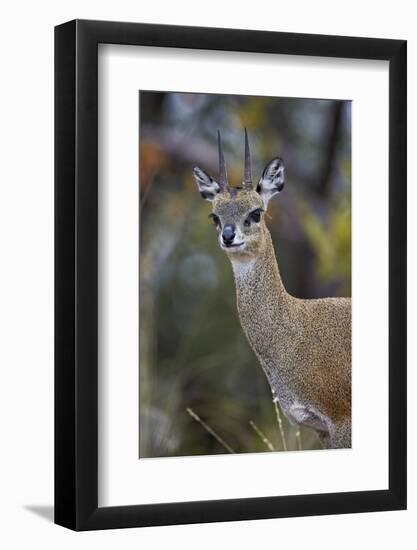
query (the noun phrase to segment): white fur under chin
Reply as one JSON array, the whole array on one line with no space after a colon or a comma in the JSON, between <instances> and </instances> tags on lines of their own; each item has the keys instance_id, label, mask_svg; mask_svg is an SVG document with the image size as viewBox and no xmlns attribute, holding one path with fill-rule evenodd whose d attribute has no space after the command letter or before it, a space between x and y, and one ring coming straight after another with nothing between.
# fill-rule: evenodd
<instances>
[{"instance_id":1,"label":"white fur under chin","mask_svg":"<svg viewBox=\"0 0 417 550\"><path fill-rule=\"evenodd\" d=\"M241 243L234 243L233 246L226 246L222 244L220 244L221 248L228 253L236 253L240 252L241 253L245 251L246 247L245 243L243 242Z\"/></svg>"}]
</instances>

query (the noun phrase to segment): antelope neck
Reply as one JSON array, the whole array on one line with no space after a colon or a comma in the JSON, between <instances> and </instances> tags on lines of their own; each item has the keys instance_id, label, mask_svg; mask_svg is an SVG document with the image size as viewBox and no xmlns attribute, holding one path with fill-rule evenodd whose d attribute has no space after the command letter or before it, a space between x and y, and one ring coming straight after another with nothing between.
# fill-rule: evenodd
<instances>
[{"instance_id":1,"label":"antelope neck","mask_svg":"<svg viewBox=\"0 0 417 550\"><path fill-rule=\"evenodd\" d=\"M231 258L235 281L239 313L243 322L253 316L259 319L266 316L271 323L271 307L281 316L281 321L285 320L290 309L291 296L286 291L279 272L272 240L268 230L265 226L265 246L259 255L248 261L244 262Z\"/></svg>"}]
</instances>

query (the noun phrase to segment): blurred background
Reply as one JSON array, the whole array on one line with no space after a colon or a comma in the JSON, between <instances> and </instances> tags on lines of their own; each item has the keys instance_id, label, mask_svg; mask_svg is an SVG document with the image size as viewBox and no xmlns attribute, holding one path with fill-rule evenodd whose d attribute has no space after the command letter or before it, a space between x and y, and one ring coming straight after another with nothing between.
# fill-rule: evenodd
<instances>
[{"instance_id":1,"label":"blurred background","mask_svg":"<svg viewBox=\"0 0 417 550\"><path fill-rule=\"evenodd\" d=\"M271 232L282 277L288 292L300 298L315 298L329 296L351 296L351 103L347 101L178 93L140 92L140 435L140 457L183 456L237 452L263 452L322 448L315 433L303 427L299 433L274 405L265 376L240 327L236 306L233 275L229 261L219 248L214 227L208 217L212 205L200 197L191 171L196 164L216 178L218 171L216 131L221 130L230 185L241 185L243 175L244 127L248 129L251 148L253 180L257 181L265 164L275 156L283 158L286 169L286 184L282 193L270 201L267 224Z\"/></svg>"}]
</instances>

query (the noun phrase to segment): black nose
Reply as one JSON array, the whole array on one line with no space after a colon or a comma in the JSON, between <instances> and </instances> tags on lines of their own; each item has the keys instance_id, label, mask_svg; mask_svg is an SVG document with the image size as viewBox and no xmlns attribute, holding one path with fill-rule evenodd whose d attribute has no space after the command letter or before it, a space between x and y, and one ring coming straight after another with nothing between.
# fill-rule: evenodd
<instances>
[{"instance_id":1,"label":"black nose","mask_svg":"<svg viewBox=\"0 0 417 550\"><path fill-rule=\"evenodd\" d=\"M222 236L223 241L225 245L229 245L232 244L235 237L235 226L233 225L225 225L223 229Z\"/></svg>"}]
</instances>

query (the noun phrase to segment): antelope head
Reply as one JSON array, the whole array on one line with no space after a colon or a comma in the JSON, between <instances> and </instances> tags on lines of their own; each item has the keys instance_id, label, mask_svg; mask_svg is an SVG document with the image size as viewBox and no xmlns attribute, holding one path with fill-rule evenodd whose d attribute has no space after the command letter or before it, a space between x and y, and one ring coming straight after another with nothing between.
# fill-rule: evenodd
<instances>
[{"instance_id":1,"label":"antelope head","mask_svg":"<svg viewBox=\"0 0 417 550\"><path fill-rule=\"evenodd\" d=\"M218 132L219 175L217 181L199 167L194 168L194 176L202 198L212 203L212 211L210 216L216 228L220 247L232 258L248 259L258 253L264 247L266 228L264 221L264 215L267 210L269 201L274 195L282 191L284 184L284 164L281 158L276 157L269 162L264 169L256 186L253 185L251 171L251 162L248 135L245 128L245 145L244 178L241 186L233 187L229 185L220 132Z\"/></svg>"}]
</instances>

